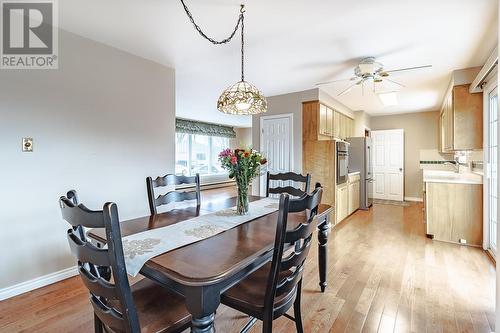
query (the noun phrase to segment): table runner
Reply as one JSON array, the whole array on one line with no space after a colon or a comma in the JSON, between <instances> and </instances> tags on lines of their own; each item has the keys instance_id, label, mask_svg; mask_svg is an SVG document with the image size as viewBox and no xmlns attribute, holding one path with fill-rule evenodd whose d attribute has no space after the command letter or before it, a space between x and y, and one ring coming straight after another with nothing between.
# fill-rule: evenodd
<instances>
[{"instance_id":1,"label":"table runner","mask_svg":"<svg viewBox=\"0 0 500 333\"><path fill-rule=\"evenodd\" d=\"M150 230L127 236L122 238L126 269L128 274L134 277L138 274L144 264L151 258L183 246L203 240L238 226L244 223L274 212L279 209L279 201L274 198L267 198L254 201L249 203L249 214L245 215L237 215L235 207L200 216L171 225L160 228Z\"/></svg>"}]
</instances>

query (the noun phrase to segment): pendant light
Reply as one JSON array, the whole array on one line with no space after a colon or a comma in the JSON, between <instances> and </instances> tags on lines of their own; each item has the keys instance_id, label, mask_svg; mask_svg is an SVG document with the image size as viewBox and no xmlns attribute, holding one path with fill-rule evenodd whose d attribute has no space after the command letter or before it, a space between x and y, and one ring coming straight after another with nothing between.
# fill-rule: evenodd
<instances>
[{"instance_id":1,"label":"pendant light","mask_svg":"<svg viewBox=\"0 0 500 333\"><path fill-rule=\"evenodd\" d=\"M256 87L245 80L244 73L244 17L245 9L244 5L241 5L239 18L233 31L228 38L221 41L217 41L205 35L200 28L194 21L192 15L185 4L183 0L181 1L188 16L198 32L206 39L215 44L224 44L229 42L234 36L241 23L241 81L238 82L224 90L220 96L217 103L217 109L223 113L237 115L251 115L267 112L267 102L265 97Z\"/></svg>"}]
</instances>

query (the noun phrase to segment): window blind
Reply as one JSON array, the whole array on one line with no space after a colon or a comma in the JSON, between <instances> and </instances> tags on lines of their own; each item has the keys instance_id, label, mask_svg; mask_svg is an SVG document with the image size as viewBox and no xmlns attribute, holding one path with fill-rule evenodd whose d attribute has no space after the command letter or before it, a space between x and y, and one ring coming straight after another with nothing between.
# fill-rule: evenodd
<instances>
[{"instance_id":1,"label":"window blind","mask_svg":"<svg viewBox=\"0 0 500 333\"><path fill-rule=\"evenodd\" d=\"M196 121L178 118L176 118L176 132L180 133L184 133L201 135L222 137L231 138L235 138L236 134L233 127L227 126Z\"/></svg>"}]
</instances>

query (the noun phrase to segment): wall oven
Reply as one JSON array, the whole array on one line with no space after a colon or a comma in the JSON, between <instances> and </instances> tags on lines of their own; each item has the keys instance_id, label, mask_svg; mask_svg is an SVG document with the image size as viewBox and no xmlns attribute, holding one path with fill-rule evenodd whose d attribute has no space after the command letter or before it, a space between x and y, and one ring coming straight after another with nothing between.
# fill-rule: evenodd
<instances>
[{"instance_id":1,"label":"wall oven","mask_svg":"<svg viewBox=\"0 0 500 333\"><path fill-rule=\"evenodd\" d=\"M349 144L347 142L337 141L336 144L337 160L337 164L336 181L337 185L343 184L347 182L348 172L348 148Z\"/></svg>"}]
</instances>

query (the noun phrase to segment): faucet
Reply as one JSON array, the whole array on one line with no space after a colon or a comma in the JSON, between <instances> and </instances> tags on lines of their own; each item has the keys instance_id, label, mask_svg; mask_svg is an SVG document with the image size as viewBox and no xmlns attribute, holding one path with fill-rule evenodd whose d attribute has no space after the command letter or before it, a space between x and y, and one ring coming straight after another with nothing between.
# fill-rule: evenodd
<instances>
[{"instance_id":1,"label":"faucet","mask_svg":"<svg viewBox=\"0 0 500 333\"><path fill-rule=\"evenodd\" d=\"M443 164L446 165L453 165L455 169L454 172L456 173L460 173L460 166L462 163L459 162L458 157L455 157L453 162L449 161L447 161ZM465 164L463 164L463 165L467 165Z\"/></svg>"}]
</instances>

